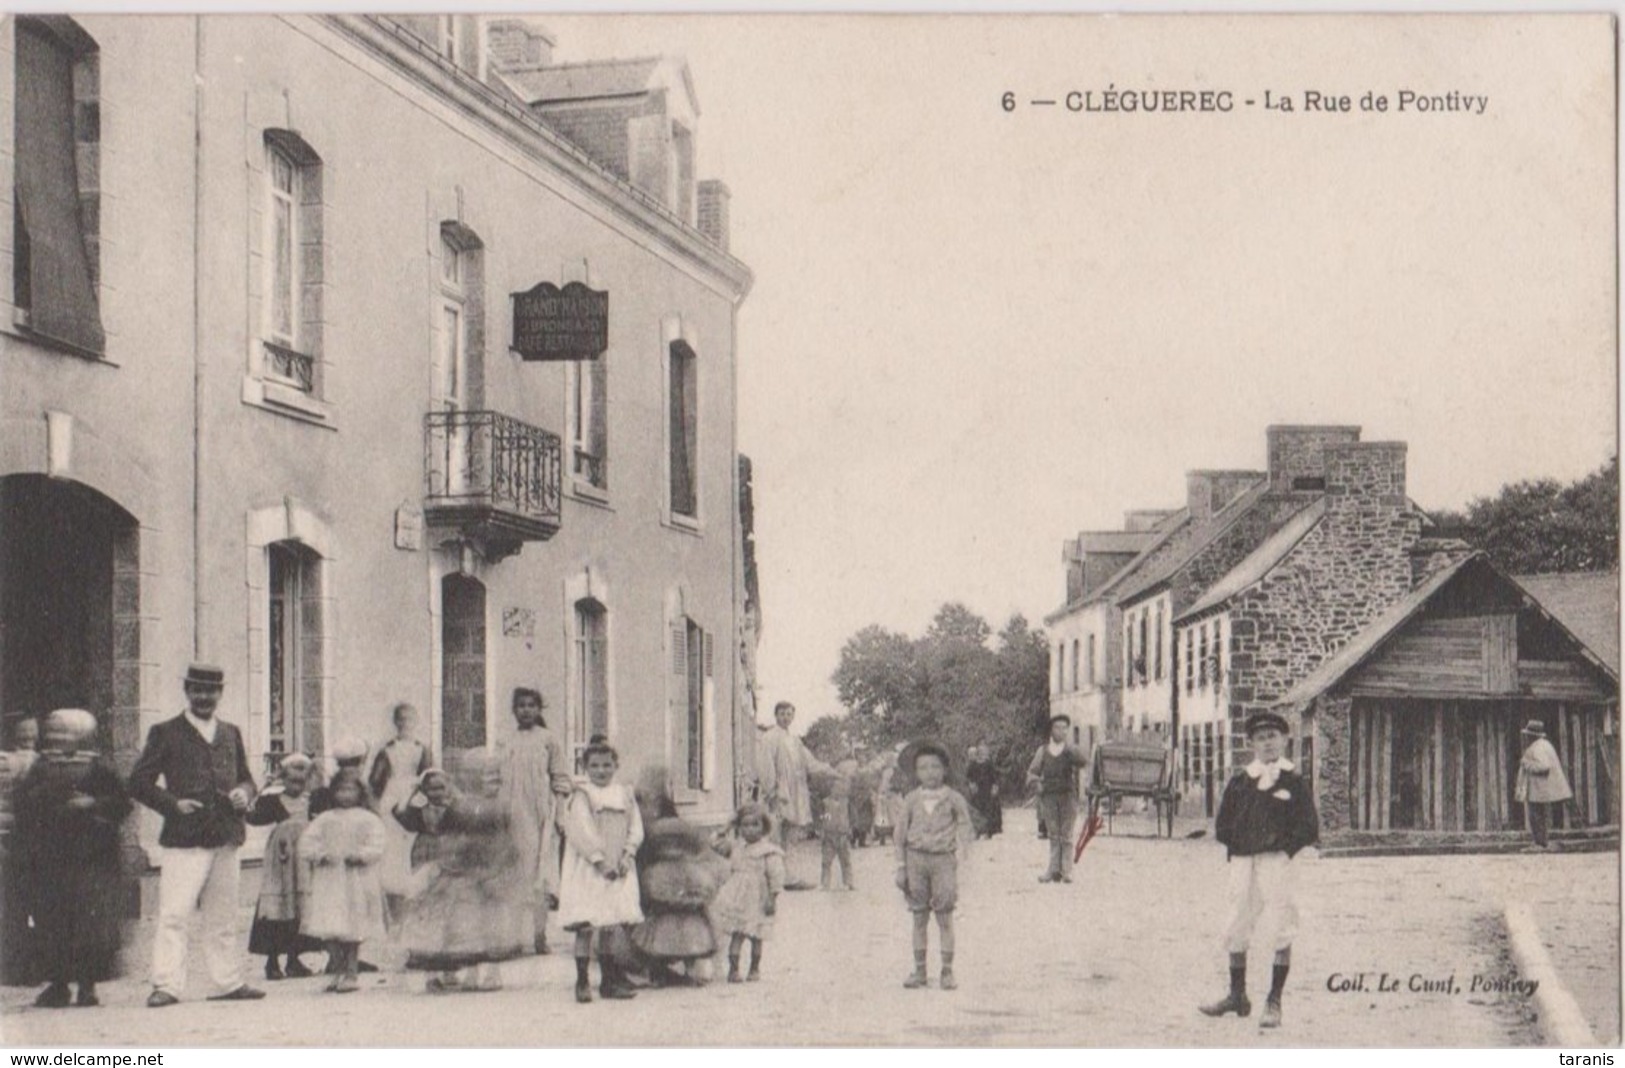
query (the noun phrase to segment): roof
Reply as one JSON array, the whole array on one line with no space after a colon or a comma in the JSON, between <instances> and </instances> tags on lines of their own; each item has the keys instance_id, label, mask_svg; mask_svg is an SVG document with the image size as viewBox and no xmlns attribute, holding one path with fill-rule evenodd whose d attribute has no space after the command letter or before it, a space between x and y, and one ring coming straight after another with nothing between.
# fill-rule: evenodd
<instances>
[{"instance_id":1,"label":"roof","mask_svg":"<svg viewBox=\"0 0 1625 1068\"><path fill-rule=\"evenodd\" d=\"M1238 520L1255 506L1270 491L1270 483L1265 479L1239 494L1204 523L1194 529L1192 538L1185 546L1123 586L1118 596L1120 604L1132 601L1166 581L1221 536Z\"/></svg>"},{"instance_id":2,"label":"roof","mask_svg":"<svg viewBox=\"0 0 1625 1068\"><path fill-rule=\"evenodd\" d=\"M1334 685L1376 651L1382 642L1420 610L1433 595L1472 562L1487 560L1480 552L1438 570L1377 616L1372 622L1277 701L1277 705L1300 706L1306 704Z\"/></svg>"},{"instance_id":3,"label":"roof","mask_svg":"<svg viewBox=\"0 0 1625 1068\"><path fill-rule=\"evenodd\" d=\"M1149 531L1114 531L1080 532L1075 542L1084 553L1137 553L1142 550L1156 538L1156 532Z\"/></svg>"},{"instance_id":4,"label":"roof","mask_svg":"<svg viewBox=\"0 0 1625 1068\"><path fill-rule=\"evenodd\" d=\"M1316 526L1327 510L1325 499L1319 498L1295 514L1238 564L1211 586L1191 608L1177 617L1176 622L1201 614L1219 606L1263 578Z\"/></svg>"},{"instance_id":5,"label":"roof","mask_svg":"<svg viewBox=\"0 0 1625 1068\"><path fill-rule=\"evenodd\" d=\"M1108 598L1119 585L1131 579L1146 562L1150 554L1167 543L1175 533L1186 526L1188 519L1188 510L1180 509L1170 514L1153 532L1148 532L1153 539L1129 562L1081 599L1067 603L1045 618L1045 623L1052 623L1078 609L1098 603Z\"/></svg>"},{"instance_id":6,"label":"roof","mask_svg":"<svg viewBox=\"0 0 1625 1068\"><path fill-rule=\"evenodd\" d=\"M1501 573L1482 552L1477 552L1435 572L1373 620L1370 624L1275 703L1280 706L1302 706L1328 690L1375 653L1382 643L1415 615L1440 589L1469 567L1484 568L1528 598L1537 611L1554 622L1594 656L1613 679L1618 680L1617 616L1609 653L1593 644L1547 605L1532 589L1522 584L1528 579L1514 579ZM1569 601L1594 607L1601 581L1593 582L1552 582L1547 590L1561 602ZM1577 621L1586 621L1589 613L1571 608ZM1542 578L1575 579L1579 576L1534 576L1536 586ZM1617 575L1608 574L1609 588L1617 590ZM1593 617L1587 625L1601 625ZM1615 592L1614 608L1619 603Z\"/></svg>"},{"instance_id":7,"label":"roof","mask_svg":"<svg viewBox=\"0 0 1625 1068\"><path fill-rule=\"evenodd\" d=\"M1512 580L1540 604L1543 609L1601 659L1617 668L1620 662L1620 598L1618 572L1589 572L1520 576L1514 576Z\"/></svg>"},{"instance_id":8,"label":"roof","mask_svg":"<svg viewBox=\"0 0 1625 1068\"><path fill-rule=\"evenodd\" d=\"M680 59L657 56L506 68L504 73L532 105L641 95L655 87L656 76L663 64L672 63L679 71L693 111L698 114L699 110L687 64Z\"/></svg>"}]
</instances>

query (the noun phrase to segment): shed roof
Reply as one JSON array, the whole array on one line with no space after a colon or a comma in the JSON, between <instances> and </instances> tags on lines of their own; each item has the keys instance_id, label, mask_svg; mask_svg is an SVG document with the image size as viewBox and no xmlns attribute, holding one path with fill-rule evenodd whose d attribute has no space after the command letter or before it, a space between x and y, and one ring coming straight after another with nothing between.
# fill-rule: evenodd
<instances>
[{"instance_id":1,"label":"shed roof","mask_svg":"<svg viewBox=\"0 0 1625 1068\"><path fill-rule=\"evenodd\" d=\"M1602 659L1617 668L1620 662L1620 600L1619 575L1616 571L1515 576L1513 580L1565 628Z\"/></svg>"}]
</instances>

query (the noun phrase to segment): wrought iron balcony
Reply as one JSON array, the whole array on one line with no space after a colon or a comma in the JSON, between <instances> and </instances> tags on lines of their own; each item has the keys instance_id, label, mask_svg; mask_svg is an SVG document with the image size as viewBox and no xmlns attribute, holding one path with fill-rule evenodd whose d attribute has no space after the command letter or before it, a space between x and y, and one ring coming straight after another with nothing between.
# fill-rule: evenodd
<instances>
[{"instance_id":1,"label":"wrought iron balcony","mask_svg":"<svg viewBox=\"0 0 1625 1068\"><path fill-rule=\"evenodd\" d=\"M561 442L556 435L495 411L445 411L428 412L425 420L426 462L425 521L432 527L456 527L463 536L479 543L489 559L517 552L523 542L548 540L559 530L561 513Z\"/></svg>"}]
</instances>

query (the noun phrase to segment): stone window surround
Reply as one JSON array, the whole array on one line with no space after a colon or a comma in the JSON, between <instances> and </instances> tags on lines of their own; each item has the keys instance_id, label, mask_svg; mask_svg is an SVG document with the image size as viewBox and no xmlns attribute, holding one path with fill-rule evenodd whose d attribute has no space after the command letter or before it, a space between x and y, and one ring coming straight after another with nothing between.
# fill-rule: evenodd
<instances>
[{"instance_id":1,"label":"stone window surround","mask_svg":"<svg viewBox=\"0 0 1625 1068\"><path fill-rule=\"evenodd\" d=\"M576 604L590 598L603 607L604 625L607 733L613 738L617 735L620 720L617 712L615 659L617 645L614 632L616 616L611 585L603 569L589 564L565 579L562 588L560 631L565 650L565 665L564 706L566 710L574 709L581 696L577 691L579 668L576 639ZM575 756L587 742L587 738L570 738L566 730L566 740Z\"/></svg>"},{"instance_id":2,"label":"stone window surround","mask_svg":"<svg viewBox=\"0 0 1625 1068\"><path fill-rule=\"evenodd\" d=\"M329 387L330 363L325 337L332 287L330 236L332 183L320 155L293 126L290 94L251 93L247 95L244 161L247 185L246 210L247 271L246 364L241 396L243 403L310 424L336 429ZM266 374L267 310L270 265L269 158L274 149L298 163L301 208L298 229L301 238L297 275L299 279L298 350L313 360L312 389L307 393Z\"/></svg>"},{"instance_id":3,"label":"stone window surround","mask_svg":"<svg viewBox=\"0 0 1625 1068\"><path fill-rule=\"evenodd\" d=\"M694 598L687 583L681 582L667 590L665 597L663 652L662 664L667 683L667 695L664 737L665 764L670 771L670 781L674 799L679 804L697 804L717 788L716 678L706 674L703 684L703 722L705 749L702 759L702 788L696 789L688 786L686 760L680 770L676 762L675 729L687 730L686 723L673 723L678 698L687 701L687 671L680 678L672 670L675 654L673 645L674 633L679 625L684 626L685 638L687 624L699 622L690 610Z\"/></svg>"},{"instance_id":4,"label":"stone window surround","mask_svg":"<svg viewBox=\"0 0 1625 1068\"><path fill-rule=\"evenodd\" d=\"M481 583L486 589L486 620L487 650L485 658L486 686L485 728L488 744L498 739L498 706L507 713L507 705L496 692L496 646L491 642L492 635L501 635L500 618L493 618L499 598L491 596L491 568L469 544L450 540L429 553L427 573L431 647L429 659L431 678L427 735L436 751L443 750L442 706L444 694L442 616L442 581L448 575L460 573Z\"/></svg>"}]
</instances>

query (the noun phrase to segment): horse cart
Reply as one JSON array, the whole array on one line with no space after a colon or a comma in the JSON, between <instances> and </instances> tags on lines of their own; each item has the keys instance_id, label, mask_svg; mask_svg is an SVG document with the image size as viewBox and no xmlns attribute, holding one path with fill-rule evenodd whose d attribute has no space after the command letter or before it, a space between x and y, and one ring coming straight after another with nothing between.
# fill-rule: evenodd
<instances>
[{"instance_id":1,"label":"horse cart","mask_svg":"<svg viewBox=\"0 0 1625 1068\"><path fill-rule=\"evenodd\" d=\"M1158 834L1172 837L1177 798L1174 787L1174 755L1172 750L1159 744L1114 741L1099 743L1093 752L1086 789L1089 821L1086 826L1094 823L1104 802L1107 831L1111 834L1111 821L1120 800L1127 797L1149 798L1156 806Z\"/></svg>"}]
</instances>

